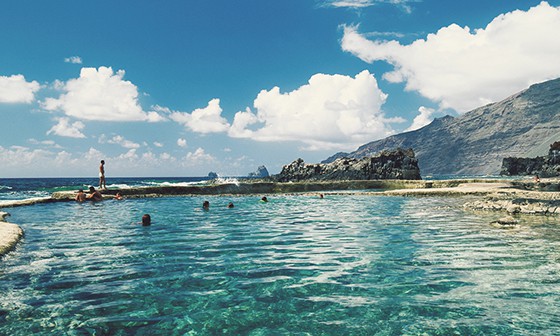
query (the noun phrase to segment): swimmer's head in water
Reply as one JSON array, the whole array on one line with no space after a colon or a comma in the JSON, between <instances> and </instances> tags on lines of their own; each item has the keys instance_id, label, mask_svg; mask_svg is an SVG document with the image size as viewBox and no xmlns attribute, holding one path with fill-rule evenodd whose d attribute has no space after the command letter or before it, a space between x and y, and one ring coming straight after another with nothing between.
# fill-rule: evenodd
<instances>
[{"instance_id":1,"label":"swimmer's head in water","mask_svg":"<svg viewBox=\"0 0 560 336\"><path fill-rule=\"evenodd\" d=\"M143 226L147 226L151 225L151 216L148 214L144 214L142 217L142 224Z\"/></svg>"}]
</instances>

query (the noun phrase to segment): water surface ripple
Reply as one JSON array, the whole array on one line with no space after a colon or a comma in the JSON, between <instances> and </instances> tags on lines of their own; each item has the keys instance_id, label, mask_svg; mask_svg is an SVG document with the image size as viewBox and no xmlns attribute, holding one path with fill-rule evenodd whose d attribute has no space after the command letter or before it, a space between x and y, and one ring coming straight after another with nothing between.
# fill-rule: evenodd
<instances>
[{"instance_id":1,"label":"water surface ripple","mask_svg":"<svg viewBox=\"0 0 560 336\"><path fill-rule=\"evenodd\" d=\"M0 335L54 334L81 335L223 334L240 335L543 335L560 334L560 231L557 217L523 218L518 228L511 230L498 229L487 224L497 215L467 212L456 206L454 199L335 195L323 199L313 196L271 196L268 203L260 203L257 197L209 197L211 211L203 211L201 197L144 199L81 204L61 203L11 209L12 219L27 231L24 241L0 262ZM143 213L151 213L154 223L150 228L137 225ZM225 207L230 200L237 205L232 210Z\"/></svg>"}]
</instances>

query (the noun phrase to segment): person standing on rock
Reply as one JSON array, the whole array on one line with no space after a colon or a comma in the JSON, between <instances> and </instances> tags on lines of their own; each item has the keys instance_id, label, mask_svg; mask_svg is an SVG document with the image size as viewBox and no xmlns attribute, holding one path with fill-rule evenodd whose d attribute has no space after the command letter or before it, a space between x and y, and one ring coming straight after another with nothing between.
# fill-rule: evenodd
<instances>
[{"instance_id":1,"label":"person standing on rock","mask_svg":"<svg viewBox=\"0 0 560 336\"><path fill-rule=\"evenodd\" d=\"M104 164L105 164L104 160L101 160L99 168L99 188L102 189L107 189L106 186L105 173Z\"/></svg>"}]
</instances>

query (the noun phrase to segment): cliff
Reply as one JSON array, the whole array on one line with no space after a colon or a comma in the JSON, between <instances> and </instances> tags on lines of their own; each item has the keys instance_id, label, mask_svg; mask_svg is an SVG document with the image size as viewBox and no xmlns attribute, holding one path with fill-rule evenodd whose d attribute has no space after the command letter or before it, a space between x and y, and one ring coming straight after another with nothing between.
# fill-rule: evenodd
<instances>
[{"instance_id":1,"label":"cliff","mask_svg":"<svg viewBox=\"0 0 560 336\"><path fill-rule=\"evenodd\" d=\"M381 151L396 148L414 148L422 174L499 174L503 158L508 157L532 157L545 154L549 144L560 138L560 78L535 85L502 101L481 107L457 117L448 116L434 120L431 124L417 130L392 136L363 145L352 153L338 153L322 162L325 163L332 162L341 157L360 158L372 155Z\"/></svg>"},{"instance_id":2,"label":"cliff","mask_svg":"<svg viewBox=\"0 0 560 336\"><path fill-rule=\"evenodd\" d=\"M550 146L549 152L547 156L541 156L534 158L527 158L509 157L503 159L502 166L501 175L506 175L510 176L515 175L537 175L541 177L555 177L560 176L560 141L552 144Z\"/></svg>"},{"instance_id":3,"label":"cliff","mask_svg":"<svg viewBox=\"0 0 560 336\"><path fill-rule=\"evenodd\" d=\"M421 179L417 160L412 149L405 150L401 149L391 151L383 151L378 154L358 159L354 158L340 158L330 163L312 164L307 164L301 159L296 160L290 164L284 166L281 172L273 177L276 181L282 182L295 181L302 181L351 180L367 180L396 179L417 180Z\"/></svg>"}]
</instances>

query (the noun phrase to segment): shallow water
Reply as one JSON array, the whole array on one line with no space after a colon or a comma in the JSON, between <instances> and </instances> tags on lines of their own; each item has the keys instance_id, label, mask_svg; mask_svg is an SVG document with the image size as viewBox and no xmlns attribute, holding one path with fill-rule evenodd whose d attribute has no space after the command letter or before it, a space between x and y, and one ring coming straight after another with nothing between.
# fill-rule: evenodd
<instances>
[{"instance_id":1,"label":"shallow water","mask_svg":"<svg viewBox=\"0 0 560 336\"><path fill-rule=\"evenodd\" d=\"M519 226L512 230L498 229L487 224L499 215L463 211L457 204L457 199L386 197L359 195L329 195L325 198L303 196L269 196L270 203L260 203L257 197L197 197L142 199L79 204L71 203L46 204L10 209L12 222L20 224L26 232L24 241L0 262L0 335L57 334L211 335L216 334L247 335L543 335L560 334L560 228L558 219L552 217L522 218ZM153 225L145 228L137 224L143 213L151 213ZM200 206L205 198L211 202L211 211L203 211ZM235 202L235 209L226 209L228 201Z\"/></svg>"}]
</instances>

